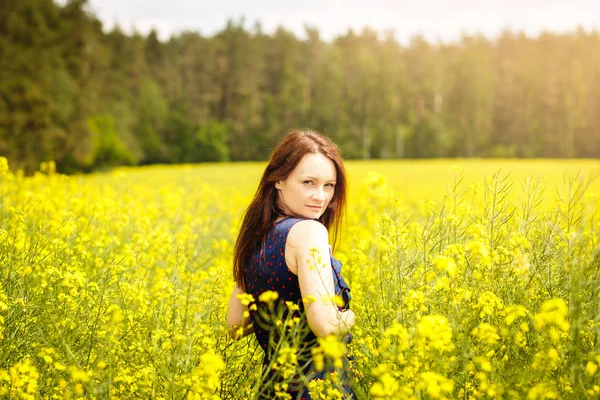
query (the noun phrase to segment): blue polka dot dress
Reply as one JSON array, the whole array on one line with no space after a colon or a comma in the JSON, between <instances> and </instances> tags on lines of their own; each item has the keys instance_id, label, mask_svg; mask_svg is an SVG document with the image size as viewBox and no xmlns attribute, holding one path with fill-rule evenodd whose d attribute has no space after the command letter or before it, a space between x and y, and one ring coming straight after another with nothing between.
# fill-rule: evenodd
<instances>
[{"instance_id":1,"label":"blue polka dot dress","mask_svg":"<svg viewBox=\"0 0 600 400\"><path fill-rule=\"evenodd\" d=\"M303 219L288 217L273 224L260 248L253 255L245 269L246 293L251 294L256 301L256 307L249 308L251 318L257 340L264 352L263 367L263 374L259 398L275 398L275 390L286 391L292 399L307 400L311 399L306 386L310 380L324 378L326 374L331 373L331 369L325 368L319 372L314 368L311 351L317 344L317 339L308 326L306 319L297 275L290 271L285 260L285 248L288 234L293 225ZM332 271L336 293L344 299L344 308L349 308L350 290L341 274L341 263L331 255ZM293 348L298 366L293 374L285 371L276 366L280 360L281 349L285 347ZM348 360L344 358L344 370L338 377L341 389L347 399L355 398L350 387L350 372ZM278 293L278 299L270 305L257 299L264 291L274 291ZM352 339L349 333L344 339L348 344ZM280 382L286 382L288 386L281 386Z\"/></svg>"}]
</instances>

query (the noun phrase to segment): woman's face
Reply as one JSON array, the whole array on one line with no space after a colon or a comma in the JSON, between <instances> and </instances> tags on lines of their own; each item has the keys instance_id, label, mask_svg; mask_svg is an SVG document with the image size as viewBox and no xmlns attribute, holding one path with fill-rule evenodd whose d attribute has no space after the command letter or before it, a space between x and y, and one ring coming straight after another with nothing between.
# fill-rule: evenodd
<instances>
[{"instance_id":1,"label":"woman's face","mask_svg":"<svg viewBox=\"0 0 600 400\"><path fill-rule=\"evenodd\" d=\"M327 157L321 154L311 153L306 153L295 168L286 179L275 183L275 186L278 191L279 200L284 212L289 215L294 215L309 219L318 219L325 211L334 194L336 179L336 171L334 163Z\"/></svg>"}]
</instances>

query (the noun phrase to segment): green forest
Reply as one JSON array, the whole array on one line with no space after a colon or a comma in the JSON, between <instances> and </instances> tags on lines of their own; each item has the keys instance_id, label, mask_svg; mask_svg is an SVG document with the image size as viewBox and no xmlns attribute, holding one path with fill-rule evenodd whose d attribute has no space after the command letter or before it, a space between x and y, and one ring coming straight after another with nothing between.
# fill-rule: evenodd
<instances>
[{"instance_id":1,"label":"green forest","mask_svg":"<svg viewBox=\"0 0 600 400\"><path fill-rule=\"evenodd\" d=\"M86 0L69 0L63 6L51 0L8 0L0 8L0 155L7 157L12 168L21 168L29 174L43 161L55 160L58 171L68 173L125 165L266 159L275 143L290 129L310 127L335 139L347 159L457 157L598 157L600 146L600 34L579 29L569 33L544 33L532 38L520 32L506 31L492 40L480 35L465 35L455 43L432 43L416 35L405 46L394 39L393 32L382 34L365 27L361 32L349 31L328 42L322 39L317 29L307 27L302 39L282 27L267 35L258 23L250 24L243 20L226 22L222 30L209 37L190 30L160 41L156 32L126 34L118 27L106 31Z\"/></svg>"}]
</instances>

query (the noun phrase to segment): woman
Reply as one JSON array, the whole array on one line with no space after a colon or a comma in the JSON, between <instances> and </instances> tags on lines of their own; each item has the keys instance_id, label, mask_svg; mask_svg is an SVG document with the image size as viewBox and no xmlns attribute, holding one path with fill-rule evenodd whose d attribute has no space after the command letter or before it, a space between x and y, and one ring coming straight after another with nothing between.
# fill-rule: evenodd
<instances>
[{"instance_id":1,"label":"woman","mask_svg":"<svg viewBox=\"0 0 600 400\"><path fill-rule=\"evenodd\" d=\"M310 356L319 338L332 335L349 337L348 333L355 321L355 314L348 309L349 289L340 274L341 264L331 256L328 229L332 230L335 245L339 234L346 196L346 176L341 158L334 143L315 131L293 131L274 149L253 200L246 211L234 251L234 277L236 284L229 303L227 318L227 325L231 336L237 340L253 331L265 353L260 397L274 397L274 390L285 390L294 399L310 399L306 385L308 380L324 377L330 370L315 367ZM267 320L276 314L273 304L258 301L250 305L247 294L257 301L264 292L276 292L276 304L287 310L276 315L287 322L294 320L307 327L306 332L299 335L301 346L295 340L298 369L291 380L296 384L278 386L278 382L290 377L273 364L276 352L288 338L284 338L287 331L281 328L281 322ZM347 381L342 383L347 398L353 398ZM337 294L343 299L343 305L329 300ZM344 368L348 364L344 356ZM348 378L342 373L342 380Z\"/></svg>"}]
</instances>

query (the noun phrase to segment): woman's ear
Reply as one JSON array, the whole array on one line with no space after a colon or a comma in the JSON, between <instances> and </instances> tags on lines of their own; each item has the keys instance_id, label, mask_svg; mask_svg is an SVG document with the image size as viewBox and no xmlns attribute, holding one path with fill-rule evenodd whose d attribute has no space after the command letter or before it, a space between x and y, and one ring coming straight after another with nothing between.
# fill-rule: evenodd
<instances>
[{"instance_id":1,"label":"woman's ear","mask_svg":"<svg viewBox=\"0 0 600 400\"><path fill-rule=\"evenodd\" d=\"M276 182L275 183L275 187L278 191L279 190L281 189L281 185L280 182L282 181L278 181Z\"/></svg>"}]
</instances>

